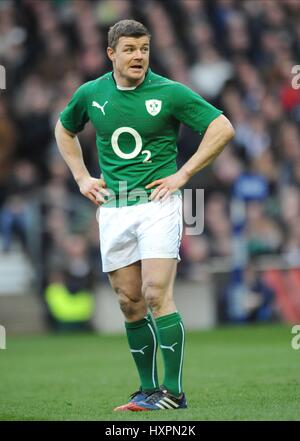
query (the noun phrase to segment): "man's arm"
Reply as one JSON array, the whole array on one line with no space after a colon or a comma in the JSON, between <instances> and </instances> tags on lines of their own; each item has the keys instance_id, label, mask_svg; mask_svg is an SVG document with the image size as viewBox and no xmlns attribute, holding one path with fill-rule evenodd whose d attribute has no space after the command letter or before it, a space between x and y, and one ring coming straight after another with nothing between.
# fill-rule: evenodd
<instances>
[{"instance_id":1,"label":"man's arm","mask_svg":"<svg viewBox=\"0 0 300 441\"><path fill-rule=\"evenodd\" d=\"M234 136L235 132L229 120L223 115L218 116L208 127L198 148L194 155L184 164L180 170L184 174L186 174L189 179L195 174L208 165L220 154L228 143Z\"/></svg>"},{"instance_id":2,"label":"man's arm","mask_svg":"<svg viewBox=\"0 0 300 441\"><path fill-rule=\"evenodd\" d=\"M71 171L72 174L79 187L81 193L98 206L100 204L105 202L104 195L109 195L108 191L104 189L105 183L103 179L98 179L91 177L85 165L83 158L82 150L77 136L63 127L63 126L59 119L55 128L55 135L59 151Z\"/></svg>"},{"instance_id":3,"label":"man's arm","mask_svg":"<svg viewBox=\"0 0 300 441\"><path fill-rule=\"evenodd\" d=\"M234 136L235 132L229 120L224 115L220 115L210 123L196 152L176 173L165 178L156 180L145 187L149 189L156 186L158 187L151 193L150 199L153 200L165 199L172 193L186 184L192 176L211 163L222 151L226 145Z\"/></svg>"}]
</instances>

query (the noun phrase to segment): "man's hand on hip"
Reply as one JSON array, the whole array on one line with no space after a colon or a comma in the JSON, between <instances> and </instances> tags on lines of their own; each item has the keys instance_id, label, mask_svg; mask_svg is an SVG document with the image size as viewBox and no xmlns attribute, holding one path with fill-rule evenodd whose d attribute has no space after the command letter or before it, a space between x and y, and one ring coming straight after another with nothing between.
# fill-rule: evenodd
<instances>
[{"instance_id":1,"label":"man's hand on hip","mask_svg":"<svg viewBox=\"0 0 300 441\"><path fill-rule=\"evenodd\" d=\"M106 184L104 180L91 177L92 176L85 176L77 180L78 185L81 193L82 194L93 202L97 206L101 205L106 202L104 196L109 196L110 194L106 188Z\"/></svg>"},{"instance_id":2,"label":"man's hand on hip","mask_svg":"<svg viewBox=\"0 0 300 441\"><path fill-rule=\"evenodd\" d=\"M160 179L156 180L149 184L144 188L150 189L157 186L151 194L149 198L152 201L165 200L173 193L182 187L187 183L189 179L188 175L180 170L177 172L167 177Z\"/></svg>"}]
</instances>

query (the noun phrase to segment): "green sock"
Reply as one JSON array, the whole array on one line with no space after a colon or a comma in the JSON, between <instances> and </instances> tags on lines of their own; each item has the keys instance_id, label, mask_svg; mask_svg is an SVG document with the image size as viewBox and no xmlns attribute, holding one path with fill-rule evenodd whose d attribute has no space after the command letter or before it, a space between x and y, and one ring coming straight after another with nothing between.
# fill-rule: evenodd
<instances>
[{"instance_id":1,"label":"green sock","mask_svg":"<svg viewBox=\"0 0 300 441\"><path fill-rule=\"evenodd\" d=\"M155 325L150 314L148 314L145 318L135 322L125 322L125 326L130 349L135 362L140 377L141 387L143 391L151 391L159 388L156 357L157 349L157 337Z\"/></svg>"},{"instance_id":2,"label":"green sock","mask_svg":"<svg viewBox=\"0 0 300 441\"><path fill-rule=\"evenodd\" d=\"M184 353L185 333L180 313L177 312L156 318L157 331L160 347L162 351L164 366L164 379L163 384L167 389L171 393L178 397L182 392L182 370Z\"/></svg>"}]
</instances>

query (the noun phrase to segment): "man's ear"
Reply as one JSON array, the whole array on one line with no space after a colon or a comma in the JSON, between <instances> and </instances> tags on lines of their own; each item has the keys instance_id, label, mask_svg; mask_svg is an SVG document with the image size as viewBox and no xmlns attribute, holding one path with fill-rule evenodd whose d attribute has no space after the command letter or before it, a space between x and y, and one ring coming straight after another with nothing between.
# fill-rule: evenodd
<instances>
[{"instance_id":1,"label":"man's ear","mask_svg":"<svg viewBox=\"0 0 300 441\"><path fill-rule=\"evenodd\" d=\"M108 47L107 48L107 53L108 57L112 62L115 61L115 53L113 49L114 48Z\"/></svg>"}]
</instances>

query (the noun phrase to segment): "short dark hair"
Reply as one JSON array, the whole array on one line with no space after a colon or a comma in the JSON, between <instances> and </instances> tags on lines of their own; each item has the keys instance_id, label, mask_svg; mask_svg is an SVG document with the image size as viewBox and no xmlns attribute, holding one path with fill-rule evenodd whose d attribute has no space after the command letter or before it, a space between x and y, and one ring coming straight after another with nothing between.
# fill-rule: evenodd
<instances>
[{"instance_id":1,"label":"short dark hair","mask_svg":"<svg viewBox=\"0 0 300 441\"><path fill-rule=\"evenodd\" d=\"M108 46L114 49L116 48L119 38L123 36L134 37L148 36L150 40L151 35L146 27L141 23L134 20L126 20L122 20L116 23L109 29L108 36Z\"/></svg>"}]
</instances>

